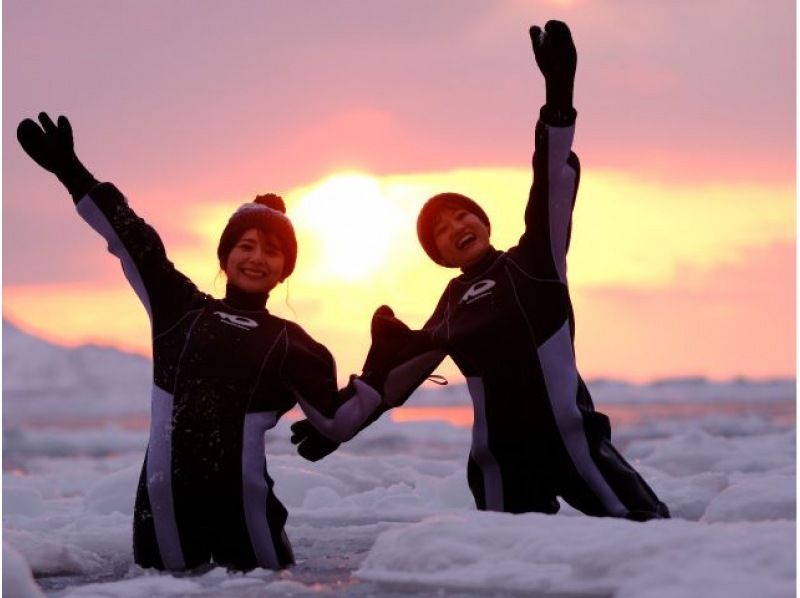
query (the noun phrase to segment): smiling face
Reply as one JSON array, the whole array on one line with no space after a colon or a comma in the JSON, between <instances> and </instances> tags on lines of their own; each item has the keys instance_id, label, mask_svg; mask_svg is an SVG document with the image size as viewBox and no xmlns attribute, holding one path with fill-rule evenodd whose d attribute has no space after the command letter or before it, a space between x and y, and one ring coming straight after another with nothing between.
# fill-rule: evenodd
<instances>
[{"instance_id":1,"label":"smiling face","mask_svg":"<svg viewBox=\"0 0 800 598\"><path fill-rule=\"evenodd\" d=\"M222 267L230 283L244 291L254 293L265 293L270 291L280 282L284 268L285 258L279 238L274 233L265 233L254 227L244 232L228 255L226 260Z\"/></svg>"},{"instance_id":2,"label":"smiling face","mask_svg":"<svg viewBox=\"0 0 800 598\"><path fill-rule=\"evenodd\" d=\"M457 207L445 207L436 215L433 230L433 235L436 247L445 263L450 266L463 268L479 261L485 254L490 246L489 238L490 232L487 226L476 214L463 208Z\"/></svg>"}]
</instances>

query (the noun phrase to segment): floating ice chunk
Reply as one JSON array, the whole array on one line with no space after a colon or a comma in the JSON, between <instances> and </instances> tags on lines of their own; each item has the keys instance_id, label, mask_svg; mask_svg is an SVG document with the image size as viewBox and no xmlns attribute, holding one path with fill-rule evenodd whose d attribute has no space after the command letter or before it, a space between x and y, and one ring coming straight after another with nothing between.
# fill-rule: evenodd
<instances>
[{"instance_id":1,"label":"floating ice chunk","mask_svg":"<svg viewBox=\"0 0 800 598\"><path fill-rule=\"evenodd\" d=\"M655 489L658 495L668 506L673 517L696 521L700 519L704 514L711 501L728 486L728 475L719 473L704 473L683 477L666 477L662 474L658 475L650 475L645 471L640 471Z\"/></svg>"},{"instance_id":2,"label":"floating ice chunk","mask_svg":"<svg viewBox=\"0 0 800 598\"><path fill-rule=\"evenodd\" d=\"M298 597L298 598L325 595L326 593L322 590L313 586L309 587L301 583L289 580L274 581L268 585L261 587L261 594L253 594L254 596L259 595L291 598Z\"/></svg>"},{"instance_id":3,"label":"floating ice chunk","mask_svg":"<svg viewBox=\"0 0 800 598\"><path fill-rule=\"evenodd\" d=\"M738 476L739 479L714 497L701 520L708 522L791 520L795 518L796 508L795 477L787 475L755 475Z\"/></svg>"},{"instance_id":4,"label":"floating ice chunk","mask_svg":"<svg viewBox=\"0 0 800 598\"><path fill-rule=\"evenodd\" d=\"M4 529L4 536L24 557L30 566L30 569L38 575L84 575L102 572L104 561L100 556L93 552L65 542L61 533L51 534L44 532L32 532L16 529ZM47 537L55 534L55 538Z\"/></svg>"},{"instance_id":5,"label":"floating ice chunk","mask_svg":"<svg viewBox=\"0 0 800 598\"><path fill-rule=\"evenodd\" d=\"M303 508L310 509L326 508L327 507L338 504L341 500L341 496L334 490L327 486L323 486L315 488L310 488L303 503Z\"/></svg>"},{"instance_id":6,"label":"floating ice chunk","mask_svg":"<svg viewBox=\"0 0 800 598\"><path fill-rule=\"evenodd\" d=\"M316 466L298 457L277 456L273 457L267 455L269 473L276 481L274 490L276 494L291 512L292 508L304 504L310 491L322 488L328 488L334 494L338 496L347 493L347 486L338 479L334 472L326 471L325 467ZM329 456L325 463L329 463L334 460Z\"/></svg>"},{"instance_id":7,"label":"floating ice chunk","mask_svg":"<svg viewBox=\"0 0 800 598\"><path fill-rule=\"evenodd\" d=\"M779 469L793 471L795 460L795 434L793 429L777 433L771 433L754 436L736 437L716 436L696 426L668 438L633 441L624 451L625 457L634 462L641 460L650 466L673 475L694 475L710 471L726 473L741 472L770 472Z\"/></svg>"},{"instance_id":8,"label":"floating ice chunk","mask_svg":"<svg viewBox=\"0 0 800 598\"><path fill-rule=\"evenodd\" d=\"M185 578L174 577L168 574L149 573L139 577L106 583L93 583L72 589L65 594L63 598L151 598L155 597L164 598L176 598L201 593L208 596L202 585L196 581Z\"/></svg>"},{"instance_id":9,"label":"floating ice chunk","mask_svg":"<svg viewBox=\"0 0 800 598\"><path fill-rule=\"evenodd\" d=\"M107 514L115 512L131 515L133 514L134 498L137 487L141 466L137 464L104 476L91 485L87 491L85 499L85 508L92 513Z\"/></svg>"},{"instance_id":10,"label":"floating ice chunk","mask_svg":"<svg viewBox=\"0 0 800 598\"><path fill-rule=\"evenodd\" d=\"M620 598L648 597L693 598L697 596L727 598L782 597L793 595L795 575L794 522L717 524L710 525L678 520L653 521L644 524L605 518L548 516L539 514L514 515L465 511L450 515L429 517L421 522L392 529L381 534L356 574L364 579L380 582L409 584L420 588L466 590L480 594L511 592L615 595Z\"/></svg>"},{"instance_id":11,"label":"floating ice chunk","mask_svg":"<svg viewBox=\"0 0 800 598\"><path fill-rule=\"evenodd\" d=\"M44 594L33 579L31 569L23 556L8 543L4 541L3 545L2 588L2 593L6 596L16 598L43 598Z\"/></svg>"},{"instance_id":12,"label":"floating ice chunk","mask_svg":"<svg viewBox=\"0 0 800 598\"><path fill-rule=\"evenodd\" d=\"M31 517L37 516L42 513L43 500L40 491L29 484L28 480L16 478L12 476L4 476L3 483L3 511L4 517L15 515L19 515Z\"/></svg>"}]
</instances>

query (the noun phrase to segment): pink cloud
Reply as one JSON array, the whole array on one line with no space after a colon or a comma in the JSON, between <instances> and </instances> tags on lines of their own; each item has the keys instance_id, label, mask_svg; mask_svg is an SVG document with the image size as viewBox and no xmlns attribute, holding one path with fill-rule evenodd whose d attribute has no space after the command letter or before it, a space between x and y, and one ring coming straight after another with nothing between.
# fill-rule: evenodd
<instances>
[{"instance_id":1,"label":"pink cloud","mask_svg":"<svg viewBox=\"0 0 800 598\"><path fill-rule=\"evenodd\" d=\"M230 5L208 0L118 3L101 0L9 0L4 3L3 217L4 283L10 285L105 281L119 274L98 240L75 215L67 195L20 151L13 136L18 121L44 109L72 117L79 153L99 178L116 182L171 247L193 242L184 221L197 203L231 204L269 190L280 192L317 181L337 169L357 167L376 174L441 171L479 166L523 166L530 160L533 127L545 90L532 58L526 27L533 21L560 17L572 25L580 54L576 99L579 116L576 143L584 168L624 172L669 186L691 183L794 185L795 177L795 3L788 0L711 2L483 2L373 1L288 3L244 1ZM641 375L657 374L666 362L694 371L705 356L718 356L714 371L789 369L794 320L787 255L776 249L731 267L702 273L690 271L672 286L647 292L628 289L582 290L578 339L591 339L595 363L611 369L635 362ZM743 344L731 330L753 323ZM613 349L604 362L600 344L609 338ZM765 197L752 197L754 211ZM779 268L765 279L765 268Z\"/></svg>"},{"instance_id":2,"label":"pink cloud","mask_svg":"<svg viewBox=\"0 0 800 598\"><path fill-rule=\"evenodd\" d=\"M759 376L792 376L795 369L795 251L793 244L778 243L752 249L742 260L719 266L711 270L686 269L671 286L645 289L627 288L579 288L573 292L576 308L578 357L586 376L614 374L644 380L683 373L728 378L740 375Z\"/></svg>"}]
</instances>

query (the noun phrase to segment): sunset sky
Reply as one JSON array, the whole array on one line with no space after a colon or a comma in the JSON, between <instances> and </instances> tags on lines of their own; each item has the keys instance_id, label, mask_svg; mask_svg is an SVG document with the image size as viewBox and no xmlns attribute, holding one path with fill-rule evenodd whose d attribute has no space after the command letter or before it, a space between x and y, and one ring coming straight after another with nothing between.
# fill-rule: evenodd
<instances>
[{"instance_id":1,"label":"sunset sky","mask_svg":"<svg viewBox=\"0 0 800 598\"><path fill-rule=\"evenodd\" d=\"M137 211L160 232L172 261L204 290L221 296L225 283L214 256L225 219L238 205L270 190L284 196L298 235L299 251L296 273L270 297L270 311L297 321L336 356L341 380L359 368L369 344L368 321L374 308L386 302L412 327L424 324L453 271L434 265L416 240L415 217L425 199L438 191L460 191L478 200L491 218L493 244L504 250L519 239L529 184L533 129L545 89L530 48L527 27L556 17L571 25L579 56L574 103L579 113L574 147L583 168L569 259L569 279L577 319L576 354L584 378L611 377L640 382L671 376L701 375L713 379L795 375L795 3L790 0L491 0L316 0L280 1L138 0L3 1L3 316L24 329L65 344L97 342L149 353L148 320L102 240L81 221L61 185L24 155L14 136L17 123L42 111L70 116L79 156L98 179L115 182ZM440 372L457 381L452 362Z\"/></svg>"}]
</instances>

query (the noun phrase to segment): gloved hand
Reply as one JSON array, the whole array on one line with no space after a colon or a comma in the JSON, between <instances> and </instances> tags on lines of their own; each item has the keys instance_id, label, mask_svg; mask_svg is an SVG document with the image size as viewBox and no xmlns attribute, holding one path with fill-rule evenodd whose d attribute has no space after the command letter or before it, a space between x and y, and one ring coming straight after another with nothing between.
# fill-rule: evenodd
<instances>
[{"instance_id":1,"label":"gloved hand","mask_svg":"<svg viewBox=\"0 0 800 598\"><path fill-rule=\"evenodd\" d=\"M371 323L371 333L372 343L364 364L362 377L368 383L377 379L384 379L390 369L397 362L397 358L403 348L415 334L409 327L395 316L393 310L388 306L382 305L374 312Z\"/></svg>"},{"instance_id":2,"label":"gloved hand","mask_svg":"<svg viewBox=\"0 0 800 598\"><path fill-rule=\"evenodd\" d=\"M25 119L17 127L17 138L23 149L41 167L55 174L68 190L76 201L86 193L96 181L90 172L84 167L75 154L72 128L66 116L59 116L56 126L47 113L41 112L38 117L41 126L31 119Z\"/></svg>"},{"instance_id":3,"label":"gloved hand","mask_svg":"<svg viewBox=\"0 0 800 598\"><path fill-rule=\"evenodd\" d=\"M568 26L560 21L551 20L546 23L544 30L537 26L532 26L529 30L536 62L545 79L546 85L546 102L552 109L560 111L572 111L573 90L577 61L577 52Z\"/></svg>"},{"instance_id":4,"label":"gloved hand","mask_svg":"<svg viewBox=\"0 0 800 598\"><path fill-rule=\"evenodd\" d=\"M290 439L293 444L297 445L298 454L310 461L315 462L323 458L337 449L341 444L329 439L320 433L309 420L304 419L296 422L291 425L292 435Z\"/></svg>"}]
</instances>

